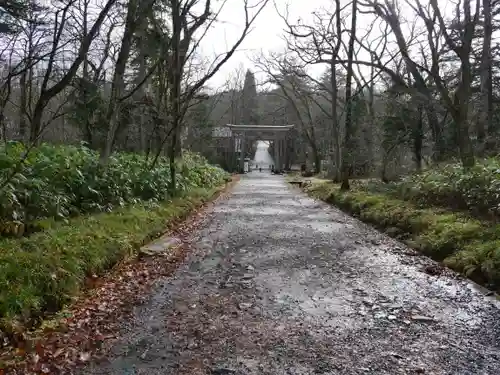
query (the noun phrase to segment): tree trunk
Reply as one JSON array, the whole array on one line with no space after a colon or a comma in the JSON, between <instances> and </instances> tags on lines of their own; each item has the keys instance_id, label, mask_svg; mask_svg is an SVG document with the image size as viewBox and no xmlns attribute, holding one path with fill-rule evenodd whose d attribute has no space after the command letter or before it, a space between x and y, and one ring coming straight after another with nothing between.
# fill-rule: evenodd
<instances>
[{"instance_id":1,"label":"tree trunk","mask_svg":"<svg viewBox=\"0 0 500 375\"><path fill-rule=\"evenodd\" d=\"M353 0L352 5L352 12L350 36L347 59L346 90L345 98L346 102L346 110L344 144L344 148L342 166L342 175L341 190L345 191L350 189L349 179L352 168L352 150L351 139L353 134L352 123L352 90L353 68L354 46L356 35L357 7L357 0Z\"/></svg>"},{"instance_id":2,"label":"tree trunk","mask_svg":"<svg viewBox=\"0 0 500 375\"><path fill-rule=\"evenodd\" d=\"M180 104L181 82L181 71L182 67L180 63L180 53L181 43L180 36L182 27L181 22L181 12L179 0L172 0L171 4L172 10L172 46L173 56L171 63L172 85L172 89L169 96L169 102L171 111L172 125L172 138L169 152L170 182L170 189L173 195L177 189L176 178L176 168L175 161L178 155L179 142L178 138L180 134Z\"/></svg>"},{"instance_id":3,"label":"tree trunk","mask_svg":"<svg viewBox=\"0 0 500 375\"><path fill-rule=\"evenodd\" d=\"M109 12L116 2L116 0L108 0L104 7L100 11L97 18L89 32L83 40L79 48L76 58L71 65L68 70L59 81L49 88L45 87L50 78L51 69L48 69L43 81L42 87L39 98L36 104L31 123L30 136L30 141L38 143L42 129L42 124L43 112L49 101L66 88L77 73L90 48L92 42L100 30L101 26ZM54 44L52 53L54 57L59 50L58 41L56 46Z\"/></svg>"},{"instance_id":4,"label":"tree trunk","mask_svg":"<svg viewBox=\"0 0 500 375\"><path fill-rule=\"evenodd\" d=\"M445 160L447 155L446 143L445 142L442 130L442 127L437 115L434 105L427 103L426 108L426 112L429 125L433 139L433 160L436 162L440 162Z\"/></svg>"},{"instance_id":5,"label":"tree trunk","mask_svg":"<svg viewBox=\"0 0 500 375\"><path fill-rule=\"evenodd\" d=\"M142 86L137 89L133 96L136 102L136 103L140 103L137 112L135 116L135 126L138 127L139 139L139 144L140 152L146 152L146 125L144 119L145 119L144 106L143 102L145 95L145 91ZM143 53L141 53L139 64L136 85L143 81L146 75L147 66L146 65L146 59Z\"/></svg>"},{"instance_id":6,"label":"tree trunk","mask_svg":"<svg viewBox=\"0 0 500 375\"><path fill-rule=\"evenodd\" d=\"M171 194L175 194L176 192L177 187L176 182L176 167L175 163L176 157L176 153L175 149L177 144L176 134L174 131L173 133L171 142L171 146L169 150L169 159L170 181L170 186Z\"/></svg>"},{"instance_id":7,"label":"tree trunk","mask_svg":"<svg viewBox=\"0 0 500 375\"><path fill-rule=\"evenodd\" d=\"M484 32L484 36L482 50L482 57L480 67L480 104L478 114L478 118L476 122L476 130L478 146L478 150L481 155L485 149L486 129L490 130L493 118L492 97L492 58L491 54L492 26L492 19L491 0L483 0Z\"/></svg>"},{"instance_id":8,"label":"tree trunk","mask_svg":"<svg viewBox=\"0 0 500 375\"><path fill-rule=\"evenodd\" d=\"M40 143L40 139L42 130L42 122L43 114L46 103L40 97L36 105L34 110L30 128L30 133L29 140L33 145L37 145Z\"/></svg>"},{"instance_id":9,"label":"tree trunk","mask_svg":"<svg viewBox=\"0 0 500 375\"><path fill-rule=\"evenodd\" d=\"M423 126L423 116L422 114L423 108L422 104L417 107L417 119L415 122L413 134L413 147L416 169L419 173L422 169L422 152L424 131Z\"/></svg>"},{"instance_id":10,"label":"tree trunk","mask_svg":"<svg viewBox=\"0 0 500 375\"><path fill-rule=\"evenodd\" d=\"M83 96L85 104L89 100L88 96L88 84L90 83L89 64L88 59L86 56L83 61L82 71L83 75ZM93 149L94 145L93 128L93 123L90 118L94 115L90 114L85 117L84 130L85 141L86 141L89 147ZM82 17L83 17L82 24L82 39L88 34L88 8L89 2L84 0L83 4Z\"/></svg>"},{"instance_id":11,"label":"tree trunk","mask_svg":"<svg viewBox=\"0 0 500 375\"><path fill-rule=\"evenodd\" d=\"M332 92L331 95L332 128L333 159L334 171L333 182L340 182L341 178L341 164L342 166L341 149L342 145L339 128L339 124L337 107L338 103L338 92L337 83L336 66L333 61L330 65L330 83Z\"/></svg>"},{"instance_id":12,"label":"tree trunk","mask_svg":"<svg viewBox=\"0 0 500 375\"><path fill-rule=\"evenodd\" d=\"M381 172L381 181L386 184L389 183L389 180L387 176L387 160L384 156L382 163Z\"/></svg>"},{"instance_id":13,"label":"tree trunk","mask_svg":"<svg viewBox=\"0 0 500 375\"><path fill-rule=\"evenodd\" d=\"M458 143L459 153L462 166L466 169L473 167L475 163L474 153L472 144L469 133L468 106L464 102L465 97L464 88L459 87L455 96L456 110L452 114L456 128L457 139Z\"/></svg>"},{"instance_id":14,"label":"tree trunk","mask_svg":"<svg viewBox=\"0 0 500 375\"><path fill-rule=\"evenodd\" d=\"M312 148L313 157L315 165L314 170L315 174L317 174L321 173L321 163L322 159L321 154L316 146L314 145Z\"/></svg>"},{"instance_id":15,"label":"tree trunk","mask_svg":"<svg viewBox=\"0 0 500 375\"><path fill-rule=\"evenodd\" d=\"M182 141L182 126L180 126L180 122L181 121L177 121L179 124L175 129L174 133L175 133L176 144L175 145L175 157L178 158L182 157L182 146L183 148Z\"/></svg>"},{"instance_id":16,"label":"tree trunk","mask_svg":"<svg viewBox=\"0 0 500 375\"><path fill-rule=\"evenodd\" d=\"M364 173L371 177L372 170L375 164L374 157L374 134L373 130L375 126L376 118L374 105L375 87L375 68L372 66L370 70L370 81L368 87L368 99L366 104L367 108L368 118L368 126L366 126L365 136L366 150L368 165Z\"/></svg>"},{"instance_id":17,"label":"tree trunk","mask_svg":"<svg viewBox=\"0 0 500 375\"><path fill-rule=\"evenodd\" d=\"M137 6L136 1L132 0L128 3L126 20L124 33L122 38L120 50L116 62L111 91L107 112L105 117L108 128L105 144L100 156L100 161L103 165L107 163L112 153L119 125L120 115L119 107L120 105L120 100L124 93L125 87L125 81L124 77L127 63L130 53L132 45L132 40L137 24L136 16Z\"/></svg>"},{"instance_id":18,"label":"tree trunk","mask_svg":"<svg viewBox=\"0 0 500 375\"><path fill-rule=\"evenodd\" d=\"M27 72L28 71L24 70L20 77L20 91L19 114L19 134L20 138L23 142L26 141L26 137L28 126L26 115L27 109Z\"/></svg>"}]
</instances>

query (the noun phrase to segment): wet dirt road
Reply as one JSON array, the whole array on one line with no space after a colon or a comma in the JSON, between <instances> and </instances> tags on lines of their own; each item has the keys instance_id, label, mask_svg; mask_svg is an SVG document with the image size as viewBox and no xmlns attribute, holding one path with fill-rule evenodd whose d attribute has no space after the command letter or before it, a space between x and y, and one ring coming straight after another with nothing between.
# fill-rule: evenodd
<instances>
[{"instance_id":1,"label":"wet dirt road","mask_svg":"<svg viewBox=\"0 0 500 375\"><path fill-rule=\"evenodd\" d=\"M283 178L253 171L242 179L228 199L220 201L211 209L205 226L193 235L194 247L190 256L171 279L160 280L149 302L136 308L134 320L124 324L122 336L112 348L107 362L88 366L81 374L191 374L286 375L333 374L500 374L500 313L494 302L452 274L432 276L421 270L432 261L411 255L407 248L335 209L315 201L288 187Z\"/></svg>"}]
</instances>

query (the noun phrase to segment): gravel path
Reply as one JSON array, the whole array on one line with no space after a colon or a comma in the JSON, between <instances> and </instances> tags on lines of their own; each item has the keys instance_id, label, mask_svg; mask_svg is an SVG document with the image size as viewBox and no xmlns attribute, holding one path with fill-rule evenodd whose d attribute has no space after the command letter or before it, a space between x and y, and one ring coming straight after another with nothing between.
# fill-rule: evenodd
<instances>
[{"instance_id":1,"label":"gravel path","mask_svg":"<svg viewBox=\"0 0 500 375\"><path fill-rule=\"evenodd\" d=\"M500 374L500 311L492 299L449 271L432 276L424 269L439 269L425 257L416 256L407 248L339 211L289 188L282 177L254 172L242 178L228 199L220 201L210 210L205 227L193 234L194 249L187 262L180 266L174 277L160 281L149 302L137 308L134 320L124 325L122 336L111 349L108 362L88 366L81 374L190 374L248 375L371 374Z\"/></svg>"}]
</instances>

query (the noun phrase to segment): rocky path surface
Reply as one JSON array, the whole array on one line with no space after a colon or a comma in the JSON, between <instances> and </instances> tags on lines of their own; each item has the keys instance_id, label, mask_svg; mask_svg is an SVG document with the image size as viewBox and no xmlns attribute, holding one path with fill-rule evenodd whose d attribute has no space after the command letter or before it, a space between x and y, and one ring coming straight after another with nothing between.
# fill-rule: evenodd
<instances>
[{"instance_id":1,"label":"rocky path surface","mask_svg":"<svg viewBox=\"0 0 500 375\"><path fill-rule=\"evenodd\" d=\"M94 363L83 370L81 374L172 374L265 375L354 374L500 374L500 311L493 300L450 272L425 272L433 263L426 258L417 256L407 248L339 211L289 188L282 177L271 176L266 173L253 172L242 179L228 199L220 201L211 209L205 226L193 235L193 252L172 278L160 280L148 303L136 308L134 321L124 323L122 336L113 346L105 363Z\"/></svg>"}]
</instances>

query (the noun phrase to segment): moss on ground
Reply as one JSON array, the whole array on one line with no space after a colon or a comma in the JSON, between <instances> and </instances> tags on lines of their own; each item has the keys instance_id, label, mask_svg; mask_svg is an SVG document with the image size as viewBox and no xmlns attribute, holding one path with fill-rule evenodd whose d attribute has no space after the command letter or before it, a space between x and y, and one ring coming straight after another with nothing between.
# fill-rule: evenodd
<instances>
[{"instance_id":1,"label":"moss on ground","mask_svg":"<svg viewBox=\"0 0 500 375\"><path fill-rule=\"evenodd\" d=\"M371 192L359 186L348 192L341 192L338 185L328 182L315 182L304 189L312 196L336 206L348 213L405 242L410 246L435 259L442 262L449 267L486 286L498 290L500 289L500 224L473 218L463 213L458 213L440 208L422 208L411 202L396 198L388 194Z\"/></svg>"},{"instance_id":2,"label":"moss on ground","mask_svg":"<svg viewBox=\"0 0 500 375\"><path fill-rule=\"evenodd\" d=\"M144 203L120 209L113 212L75 218L66 223L55 223L47 230L22 239L1 239L0 247L0 326L9 327L15 322L26 324L32 319L58 310L81 290L87 276L101 274L112 267L118 262L134 253L146 242L162 234L171 223L184 218L214 196L221 188L212 189L194 189L174 199L160 203Z\"/></svg>"}]
</instances>

